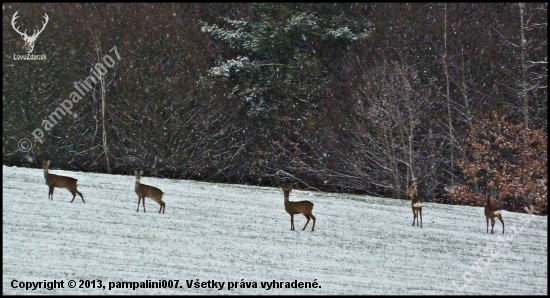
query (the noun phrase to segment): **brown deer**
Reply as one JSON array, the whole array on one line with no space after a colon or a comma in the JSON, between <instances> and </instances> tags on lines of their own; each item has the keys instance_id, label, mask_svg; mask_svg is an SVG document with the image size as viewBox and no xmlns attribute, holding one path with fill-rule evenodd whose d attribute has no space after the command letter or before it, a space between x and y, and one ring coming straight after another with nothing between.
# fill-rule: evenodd
<instances>
[{"instance_id":1,"label":"brown deer","mask_svg":"<svg viewBox=\"0 0 550 298\"><path fill-rule=\"evenodd\" d=\"M409 195L411 199L411 203L413 214L413 221L412 225L413 227L416 219L417 227L418 225L418 217L420 217L420 226L422 229L422 204L417 194L417 186L416 182L412 182L412 183L409 190Z\"/></svg>"},{"instance_id":2,"label":"brown deer","mask_svg":"<svg viewBox=\"0 0 550 298\"><path fill-rule=\"evenodd\" d=\"M56 187L60 188L64 188L68 190L73 194L73 199L71 200L71 204L73 202L77 193L81 198L84 204L85 202L83 196L77 189L77 179L70 177L52 174L50 174L48 170L50 165L50 160L43 162L44 177L49 188L48 199L53 200L53 196L54 188Z\"/></svg>"},{"instance_id":3,"label":"brown deer","mask_svg":"<svg viewBox=\"0 0 550 298\"><path fill-rule=\"evenodd\" d=\"M289 201L289 195L292 190L291 186L282 187L284 195L284 204L286 212L290 214L291 220L291 230L295 230L294 223L293 219L295 214L302 214L308 219L302 230L306 230L305 229L311 219L313 219L313 225L312 230L313 232L316 220L315 216L311 213L314 206L313 202L307 201L303 201L293 202Z\"/></svg>"},{"instance_id":4,"label":"brown deer","mask_svg":"<svg viewBox=\"0 0 550 298\"><path fill-rule=\"evenodd\" d=\"M488 234L489 219L491 219L491 233L494 233L493 229L494 229L495 222L495 218L498 218L502 224L503 228L503 235L504 233L504 223L503 221L501 212L498 207L494 206L491 202L490 195L488 195L487 198L486 202L484 206L484 211L487 223L487 232Z\"/></svg>"},{"instance_id":5,"label":"brown deer","mask_svg":"<svg viewBox=\"0 0 550 298\"><path fill-rule=\"evenodd\" d=\"M138 196L138 206L136 211L139 212L140 201L143 200L143 208L145 213L145 197L149 198L156 202L160 205L159 213L164 213L165 207L165 203L162 199L164 193L158 188L140 183L141 175L143 175L143 169L139 173L136 169L134 172L135 176L135 191Z\"/></svg>"}]
</instances>

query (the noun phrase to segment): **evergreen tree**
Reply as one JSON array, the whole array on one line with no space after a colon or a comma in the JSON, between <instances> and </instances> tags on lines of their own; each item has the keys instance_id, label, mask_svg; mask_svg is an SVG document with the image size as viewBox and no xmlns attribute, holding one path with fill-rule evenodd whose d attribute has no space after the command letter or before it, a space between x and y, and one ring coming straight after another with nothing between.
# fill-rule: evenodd
<instances>
[{"instance_id":1,"label":"evergreen tree","mask_svg":"<svg viewBox=\"0 0 550 298\"><path fill-rule=\"evenodd\" d=\"M372 24L364 19L367 6L360 4L302 4L253 4L253 14L246 19L223 19L223 25L202 23L202 31L215 40L225 44L227 49L214 66L208 70L208 76L202 78L202 82L208 89L222 90L220 100L228 101L228 109L237 109L241 122L234 129L237 139L246 140L243 163L257 163L265 165L262 170L260 165L250 165L258 175L271 169L275 170L278 164L290 165L297 158L296 154L304 153L296 136L307 137L307 123L322 107L322 102L335 82L341 79L341 60L348 49L356 43L368 37L373 28Z\"/></svg>"}]
</instances>

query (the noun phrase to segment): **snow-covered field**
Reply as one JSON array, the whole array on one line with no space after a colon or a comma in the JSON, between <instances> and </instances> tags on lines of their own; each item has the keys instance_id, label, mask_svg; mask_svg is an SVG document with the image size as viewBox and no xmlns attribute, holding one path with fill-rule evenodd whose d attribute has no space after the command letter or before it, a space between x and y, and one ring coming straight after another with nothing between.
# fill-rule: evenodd
<instances>
[{"instance_id":1,"label":"snow-covered field","mask_svg":"<svg viewBox=\"0 0 550 298\"><path fill-rule=\"evenodd\" d=\"M423 203L423 228L411 226L412 213L409 201L362 196L332 194L294 190L290 195L290 201L309 200L315 203L313 213L317 218L315 231L311 232L312 221L303 232L305 217L295 216L296 231L290 231L290 217L284 210L282 189L151 178L145 173L141 183L157 186L165 192L166 214L158 214L159 205L149 199L145 200L147 213L137 212L137 196L134 192L134 177L55 170L49 172L77 178L86 203L78 197L70 204L72 196L66 189L55 189L53 201L48 200L48 190L41 170L3 166L3 294L9 294L316 294L548 294L547 217L503 212L506 233L503 238L501 224L497 221L494 234L487 234L483 208ZM175 286L178 279L177 288L108 288L126 285L118 282L145 282L149 280ZM63 281L64 288L46 290L44 282ZM76 288L68 288L71 280L76 281ZM274 288L274 281L281 283L282 288ZM298 289L295 281L303 282Z\"/></svg>"}]
</instances>

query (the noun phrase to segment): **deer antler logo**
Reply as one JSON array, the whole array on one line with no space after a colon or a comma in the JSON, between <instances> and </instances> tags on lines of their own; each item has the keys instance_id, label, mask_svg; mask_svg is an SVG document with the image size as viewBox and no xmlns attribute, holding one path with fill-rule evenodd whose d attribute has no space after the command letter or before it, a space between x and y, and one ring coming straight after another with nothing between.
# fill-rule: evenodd
<instances>
[{"instance_id":1,"label":"deer antler logo","mask_svg":"<svg viewBox=\"0 0 550 298\"><path fill-rule=\"evenodd\" d=\"M17 12L13 15L11 24L15 31L20 34L25 42L25 47L28 53L31 54L34 48L35 42L38 36L45 28L48 22L49 18L47 14L45 14L45 23L43 23L43 25L42 29L37 32L36 31L38 30L34 29L33 33L34 32L32 36L28 36L26 33L27 29L25 32L18 31L19 27L15 27L15 20L20 17L18 16L17 15L18 11L15 11Z\"/></svg>"}]
</instances>

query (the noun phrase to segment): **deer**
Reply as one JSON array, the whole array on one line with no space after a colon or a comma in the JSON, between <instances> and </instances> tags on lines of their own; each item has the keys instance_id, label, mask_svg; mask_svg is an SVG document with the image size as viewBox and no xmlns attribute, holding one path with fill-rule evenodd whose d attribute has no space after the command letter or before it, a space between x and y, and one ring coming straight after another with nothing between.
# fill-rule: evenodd
<instances>
[{"instance_id":1,"label":"deer","mask_svg":"<svg viewBox=\"0 0 550 298\"><path fill-rule=\"evenodd\" d=\"M304 230L310 221L310 219L313 219L313 225L311 231L315 231L314 230L316 219L312 212L314 205L312 202L306 200L302 201L293 202L289 201L289 195L292 190L291 186L283 186L282 188L284 195L284 204L286 212L290 214L291 220L291 231L295 230L294 223L294 214L301 214L306 217L307 221L302 230Z\"/></svg>"},{"instance_id":2,"label":"deer","mask_svg":"<svg viewBox=\"0 0 550 298\"><path fill-rule=\"evenodd\" d=\"M27 29L23 32L19 31L19 27L16 27L16 19L20 17L16 14L18 14L18 11L15 11L17 12L13 15L11 23L14 30L19 34L20 34L23 39L25 43L25 47L27 51L29 54L33 52L34 47L37 37L42 33L46 26L48 22L49 18L47 14L46 13L44 17L45 19L42 29L38 30L34 29L33 34L30 36L27 35Z\"/></svg>"},{"instance_id":3,"label":"deer","mask_svg":"<svg viewBox=\"0 0 550 298\"><path fill-rule=\"evenodd\" d=\"M163 193L160 189L153 186L148 185L140 183L141 176L144 174L142 169L139 173L136 169L134 172L135 176L135 191L138 197L138 201L137 212L139 212L140 201L144 200L143 201L143 208L145 213L145 198L149 198L156 202L160 205L159 213L164 213L165 207L165 203L162 199Z\"/></svg>"},{"instance_id":4,"label":"deer","mask_svg":"<svg viewBox=\"0 0 550 298\"><path fill-rule=\"evenodd\" d=\"M413 227L416 219L417 227L419 223L418 220L418 216L420 219L420 226L422 229L422 204L417 194L417 186L416 182L412 182L412 183L409 190L409 195L411 199L411 204L413 215L413 221L412 225Z\"/></svg>"},{"instance_id":5,"label":"deer","mask_svg":"<svg viewBox=\"0 0 550 298\"><path fill-rule=\"evenodd\" d=\"M486 218L487 224L487 232L488 234L489 219L491 219L491 234L495 233L494 232L495 218L498 218L502 224L503 228L503 235L504 233L504 223L502 218L502 214L501 210L497 207L493 205L492 206L490 195L488 195L484 207L484 213Z\"/></svg>"},{"instance_id":6,"label":"deer","mask_svg":"<svg viewBox=\"0 0 550 298\"><path fill-rule=\"evenodd\" d=\"M85 202L83 196L77 189L77 179L71 177L58 175L53 174L49 173L50 160L43 162L43 166L44 176L49 189L48 195L48 199L51 199L53 202L53 196L54 188L56 187L60 188L64 188L68 190L73 194L73 199L69 202L73 202L77 193L81 198L84 204Z\"/></svg>"}]
</instances>

